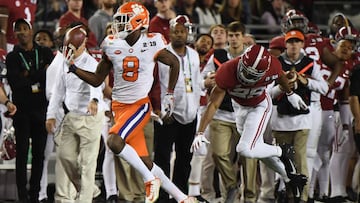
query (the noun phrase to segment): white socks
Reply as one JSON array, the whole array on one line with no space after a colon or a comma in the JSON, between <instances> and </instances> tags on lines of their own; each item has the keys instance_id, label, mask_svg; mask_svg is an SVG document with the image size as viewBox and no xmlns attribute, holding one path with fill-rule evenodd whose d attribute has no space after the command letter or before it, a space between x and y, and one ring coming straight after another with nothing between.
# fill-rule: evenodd
<instances>
[{"instance_id":1,"label":"white socks","mask_svg":"<svg viewBox=\"0 0 360 203\"><path fill-rule=\"evenodd\" d=\"M126 144L125 143L125 147L123 149L117 156L119 156L125 160L139 172L142 176L144 180L144 182L147 182L155 179L155 177L150 171L140 158L137 153L130 145Z\"/></svg>"},{"instance_id":2,"label":"white socks","mask_svg":"<svg viewBox=\"0 0 360 203\"><path fill-rule=\"evenodd\" d=\"M186 195L179 189L177 187L174 183L172 183L170 179L164 174L163 170L154 163L153 162L153 167L151 171L153 174L161 180L161 185L164 190L169 194L176 199L177 202L179 202L187 198L187 195Z\"/></svg>"}]
</instances>

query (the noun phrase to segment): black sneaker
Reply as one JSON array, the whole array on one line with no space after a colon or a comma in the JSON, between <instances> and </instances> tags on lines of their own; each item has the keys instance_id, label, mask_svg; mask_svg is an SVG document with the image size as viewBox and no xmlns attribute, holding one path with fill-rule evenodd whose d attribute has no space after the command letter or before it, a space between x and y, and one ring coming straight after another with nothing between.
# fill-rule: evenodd
<instances>
[{"instance_id":1,"label":"black sneaker","mask_svg":"<svg viewBox=\"0 0 360 203\"><path fill-rule=\"evenodd\" d=\"M331 197L327 199L326 203L343 203L347 202L346 198L342 196L334 196L336 197Z\"/></svg>"},{"instance_id":2,"label":"black sneaker","mask_svg":"<svg viewBox=\"0 0 360 203\"><path fill-rule=\"evenodd\" d=\"M194 197L197 199L198 203L211 203L208 201L200 195Z\"/></svg>"},{"instance_id":3,"label":"black sneaker","mask_svg":"<svg viewBox=\"0 0 360 203\"><path fill-rule=\"evenodd\" d=\"M316 201L320 202L324 202L327 203L329 201L329 197L325 195L321 196L322 197L318 196L316 199Z\"/></svg>"},{"instance_id":4,"label":"black sneaker","mask_svg":"<svg viewBox=\"0 0 360 203\"><path fill-rule=\"evenodd\" d=\"M38 202L43 203L48 203L48 199L46 198L43 199Z\"/></svg>"},{"instance_id":5,"label":"black sneaker","mask_svg":"<svg viewBox=\"0 0 360 203\"><path fill-rule=\"evenodd\" d=\"M274 202L279 203L288 203L288 201L289 201L285 190L280 190L275 192L275 197L276 201Z\"/></svg>"},{"instance_id":6,"label":"black sneaker","mask_svg":"<svg viewBox=\"0 0 360 203\"><path fill-rule=\"evenodd\" d=\"M358 197L358 195L351 187L347 187L346 189L347 193L347 200L354 202L356 202Z\"/></svg>"},{"instance_id":7,"label":"black sneaker","mask_svg":"<svg viewBox=\"0 0 360 203\"><path fill-rule=\"evenodd\" d=\"M315 199L314 198L310 198L309 196L307 203L315 203Z\"/></svg>"},{"instance_id":8,"label":"black sneaker","mask_svg":"<svg viewBox=\"0 0 360 203\"><path fill-rule=\"evenodd\" d=\"M227 191L227 195L226 198L225 203L234 203L236 198L238 188L236 187L232 188L231 188Z\"/></svg>"},{"instance_id":9,"label":"black sneaker","mask_svg":"<svg viewBox=\"0 0 360 203\"><path fill-rule=\"evenodd\" d=\"M117 203L118 201L118 196L116 195L113 195L109 196L109 197L106 201L106 203Z\"/></svg>"}]
</instances>

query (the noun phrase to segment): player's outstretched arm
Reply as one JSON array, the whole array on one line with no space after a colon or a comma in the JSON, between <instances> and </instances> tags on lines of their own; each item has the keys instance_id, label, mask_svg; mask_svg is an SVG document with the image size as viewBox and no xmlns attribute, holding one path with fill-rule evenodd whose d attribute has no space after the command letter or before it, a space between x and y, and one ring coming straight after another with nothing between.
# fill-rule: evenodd
<instances>
[{"instance_id":1,"label":"player's outstretched arm","mask_svg":"<svg viewBox=\"0 0 360 203\"><path fill-rule=\"evenodd\" d=\"M165 48L161 50L160 50L155 58L155 60L170 66L170 74L169 79L168 90L173 91L175 88L178 78L180 66L179 62L176 56L172 53L166 49Z\"/></svg>"},{"instance_id":2,"label":"player's outstretched arm","mask_svg":"<svg viewBox=\"0 0 360 203\"><path fill-rule=\"evenodd\" d=\"M75 74L81 79L93 86L96 87L100 86L105 79L108 74L109 74L110 70L113 66L112 62L106 58L108 57L104 55L97 67L97 69L95 73L83 70L82 70L80 66L79 68L73 65L69 68L69 71L74 73Z\"/></svg>"}]
</instances>

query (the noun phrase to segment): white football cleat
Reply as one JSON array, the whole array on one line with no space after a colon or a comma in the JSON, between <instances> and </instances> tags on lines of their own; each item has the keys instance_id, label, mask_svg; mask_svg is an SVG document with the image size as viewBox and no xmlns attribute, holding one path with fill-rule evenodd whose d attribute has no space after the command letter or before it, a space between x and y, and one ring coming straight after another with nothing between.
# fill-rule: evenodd
<instances>
[{"instance_id":1,"label":"white football cleat","mask_svg":"<svg viewBox=\"0 0 360 203\"><path fill-rule=\"evenodd\" d=\"M179 202L182 203L198 203L198 200L194 197L187 197L187 198Z\"/></svg>"},{"instance_id":2,"label":"white football cleat","mask_svg":"<svg viewBox=\"0 0 360 203\"><path fill-rule=\"evenodd\" d=\"M159 196L159 192L161 184L161 182L159 178L155 178L154 180L149 181L145 183L145 187L146 195L145 203L153 203L157 200Z\"/></svg>"}]
</instances>

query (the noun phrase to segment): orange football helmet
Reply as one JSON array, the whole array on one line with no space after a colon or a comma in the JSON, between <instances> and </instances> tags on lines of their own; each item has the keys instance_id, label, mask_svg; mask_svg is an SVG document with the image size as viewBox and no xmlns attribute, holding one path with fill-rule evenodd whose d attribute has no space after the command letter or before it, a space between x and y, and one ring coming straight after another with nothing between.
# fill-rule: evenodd
<instances>
[{"instance_id":1,"label":"orange football helmet","mask_svg":"<svg viewBox=\"0 0 360 203\"><path fill-rule=\"evenodd\" d=\"M137 2L127 2L120 6L115 14L114 13L113 20L112 28L113 30L113 34L117 37L124 39L131 33L136 30L140 29L142 30L146 30L149 26L150 17L149 19L149 13L145 6Z\"/></svg>"}]
</instances>

